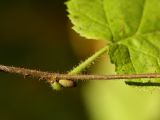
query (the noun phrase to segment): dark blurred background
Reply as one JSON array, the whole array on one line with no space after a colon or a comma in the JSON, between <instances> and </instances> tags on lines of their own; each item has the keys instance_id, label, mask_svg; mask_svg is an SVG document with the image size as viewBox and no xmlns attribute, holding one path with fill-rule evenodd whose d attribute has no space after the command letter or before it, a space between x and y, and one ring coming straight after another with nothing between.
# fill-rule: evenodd
<instances>
[{"instance_id":1,"label":"dark blurred background","mask_svg":"<svg viewBox=\"0 0 160 120\"><path fill-rule=\"evenodd\" d=\"M65 0L1 0L0 5L0 64L17 66L22 67L35 69L39 69L45 71L59 72L63 73L73 68L79 61L75 55L72 49L71 45L69 41L69 33L68 20L66 10L66 8L64 4ZM83 120L88 119L85 108L83 103L81 94L80 89L82 88L79 87L58 92L53 91L51 87L47 83L35 79L27 78L25 79L21 76L14 75L10 75L5 73L0 73L0 120L64 120Z\"/></svg>"},{"instance_id":2,"label":"dark blurred background","mask_svg":"<svg viewBox=\"0 0 160 120\"><path fill-rule=\"evenodd\" d=\"M141 88L128 86L122 81L94 81L81 83L75 88L68 89L58 92L53 90L48 83L34 79L16 75L12 75L5 73L0 73L0 120L160 120L159 110L160 110L160 92L159 88L155 88L155 90L147 88ZM86 40L74 32L71 28L71 24L67 16L66 7L64 3L66 0L0 0L0 64L36 69L45 71L65 73L70 70L101 47L105 45L105 41ZM95 65L88 71L97 74L114 74L114 65L111 64L106 54L102 58L98 59Z\"/></svg>"}]
</instances>

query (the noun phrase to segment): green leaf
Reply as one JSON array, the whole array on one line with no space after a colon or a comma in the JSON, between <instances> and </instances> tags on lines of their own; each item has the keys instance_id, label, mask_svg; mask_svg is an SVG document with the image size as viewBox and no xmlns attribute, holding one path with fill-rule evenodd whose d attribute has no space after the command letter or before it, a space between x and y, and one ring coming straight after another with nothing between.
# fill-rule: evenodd
<instances>
[{"instance_id":1,"label":"green leaf","mask_svg":"<svg viewBox=\"0 0 160 120\"><path fill-rule=\"evenodd\" d=\"M107 40L111 41L110 50L109 54L112 62L116 67L116 71L118 74L145 73L156 73L160 72L160 4L159 0L70 0L67 4L68 7L69 17L74 25L73 29L77 31L81 35L87 38L98 39L103 40ZM126 82L129 84L133 84L135 81L135 86L137 82L145 83L141 85L147 85L146 83L153 85L155 85L151 83L159 83L160 79L143 79L139 80L136 80L132 82Z\"/></svg>"},{"instance_id":2,"label":"green leaf","mask_svg":"<svg viewBox=\"0 0 160 120\"><path fill-rule=\"evenodd\" d=\"M101 1L102 0L92 0L94 1L88 0L71 0L71 1L67 3L68 7L69 17L74 25L76 25L72 28L79 33L80 33L80 35L87 37L85 38L94 39L101 39L103 40L108 39L108 40L112 39L112 34L104 11L103 4Z\"/></svg>"}]
</instances>

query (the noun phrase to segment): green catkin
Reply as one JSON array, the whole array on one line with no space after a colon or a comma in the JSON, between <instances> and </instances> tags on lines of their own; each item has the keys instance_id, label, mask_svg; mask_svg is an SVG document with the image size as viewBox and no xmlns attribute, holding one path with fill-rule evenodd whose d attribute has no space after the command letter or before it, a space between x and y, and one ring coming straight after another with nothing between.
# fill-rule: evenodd
<instances>
[{"instance_id":1,"label":"green catkin","mask_svg":"<svg viewBox=\"0 0 160 120\"><path fill-rule=\"evenodd\" d=\"M76 86L76 82L72 80L59 80L59 84L64 87L75 87Z\"/></svg>"},{"instance_id":2,"label":"green catkin","mask_svg":"<svg viewBox=\"0 0 160 120\"><path fill-rule=\"evenodd\" d=\"M55 82L51 84L51 86L54 90L59 91L63 88L62 85L57 82Z\"/></svg>"}]
</instances>

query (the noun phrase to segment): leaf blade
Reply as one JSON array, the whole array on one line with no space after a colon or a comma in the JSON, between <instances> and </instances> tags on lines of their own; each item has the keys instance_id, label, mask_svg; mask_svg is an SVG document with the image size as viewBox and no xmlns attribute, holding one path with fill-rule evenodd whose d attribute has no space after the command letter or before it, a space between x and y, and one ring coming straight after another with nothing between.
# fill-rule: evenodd
<instances>
[{"instance_id":1,"label":"leaf blade","mask_svg":"<svg viewBox=\"0 0 160 120\"><path fill-rule=\"evenodd\" d=\"M110 46L110 50L109 54L112 62L116 67L116 72L119 74L147 73L160 73L160 46L159 48L160 42L160 4L159 0L113 0L71 0L67 3L70 15L71 16L79 13L76 11L82 11L86 14L87 13L90 18L85 24L83 22L86 20L81 19L77 22L70 17L74 25L74 29L82 35L88 38L97 39L102 39L109 40L113 43ZM133 82L146 83L151 83L149 82L156 83L154 82L160 83L160 79L144 79L138 80L138 79ZM79 5L75 12L71 7L70 3L78 4ZM91 24L94 18L96 21L103 22L104 28L99 24ZM81 28L85 28L85 30L81 31L76 28L80 26ZM79 14L79 18L83 18L83 16ZM126 82L131 82L130 80ZM104 19L106 20L104 23ZM89 26L86 25L89 24Z\"/></svg>"},{"instance_id":2,"label":"leaf blade","mask_svg":"<svg viewBox=\"0 0 160 120\"><path fill-rule=\"evenodd\" d=\"M108 22L106 19L105 14L103 8L103 3L98 0L93 0L93 2L86 0L72 0L68 2L67 3L69 15L70 20L71 20L74 25L73 29L79 33L80 33L80 35L90 39L111 40L112 40L112 34L109 27ZM100 21L99 23L99 19L101 19ZM93 8L95 9L92 9Z\"/></svg>"}]
</instances>

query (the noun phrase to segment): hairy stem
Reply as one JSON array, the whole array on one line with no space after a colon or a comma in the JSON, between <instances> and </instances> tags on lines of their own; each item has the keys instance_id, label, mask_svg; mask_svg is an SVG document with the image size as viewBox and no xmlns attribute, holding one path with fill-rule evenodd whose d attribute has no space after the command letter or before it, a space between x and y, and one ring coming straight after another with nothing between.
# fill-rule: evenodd
<instances>
[{"instance_id":1,"label":"hairy stem","mask_svg":"<svg viewBox=\"0 0 160 120\"><path fill-rule=\"evenodd\" d=\"M73 75L63 74L53 73L45 72L34 70L22 68L6 66L2 65L0 65L0 71L9 73L18 74L20 75L33 77L45 80L48 82L52 82L50 80L51 77L54 77L54 80L66 79L73 80L115 80L130 79L147 78L160 78L160 73L154 73L138 74L131 74L115 75Z\"/></svg>"},{"instance_id":2,"label":"hairy stem","mask_svg":"<svg viewBox=\"0 0 160 120\"><path fill-rule=\"evenodd\" d=\"M79 65L67 74L71 75L80 74L82 72L88 67L98 58L105 53L107 53L109 48L110 47L106 46L105 47L101 49L94 54Z\"/></svg>"},{"instance_id":3,"label":"hairy stem","mask_svg":"<svg viewBox=\"0 0 160 120\"><path fill-rule=\"evenodd\" d=\"M48 79L49 81L51 77L54 76L54 73L43 72L41 71L34 70L23 68L18 67L8 66L0 65L0 71L3 72L14 74L17 74L22 75L26 77L31 77L35 78L44 79L48 81Z\"/></svg>"}]
</instances>

